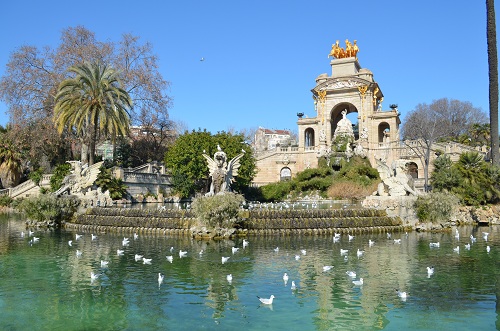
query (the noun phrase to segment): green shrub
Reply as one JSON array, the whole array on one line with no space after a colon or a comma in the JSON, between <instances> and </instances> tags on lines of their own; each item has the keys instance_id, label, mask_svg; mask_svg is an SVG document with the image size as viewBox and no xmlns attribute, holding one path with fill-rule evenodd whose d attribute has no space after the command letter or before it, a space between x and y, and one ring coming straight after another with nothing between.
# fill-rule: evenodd
<instances>
[{"instance_id":1,"label":"green shrub","mask_svg":"<svg viewBox=\"0 0 500 331\"><path fill-rule=\"evenodd\" d=\"M68 163L63 163L65 164L60 164L56 166L53 172L53 175L50 180L50 184L51 192L55 192L56 191L60 188L65 177L71 173L71 165Z\"/></svg>"},{"instance_id":2,"label":"green shrub","mask_svg":"<svg viewBox=\"0 0 500 331\"><path fill-rule=\"evenodd\" d=\"M420 221L436 223L449 221L451 218L454 210L459 204L459 199L454 195L447 193L435 192L437 193L431 193L424 195L420 195L417 199L414 206L416 210L417 216Z\"/></svg>"},{"instance_id":3,"label":"green shrub","mask_svg":"<svg viewBox=\"0 0 500 331\"><path fill-rule=\"evenodd\" d=\"M11 204L13 200L9 195L4 195L0 196L0 206L7 206L11 205Z\"/></svg>"},{"instance_id":4,"label":"green shrub","mask_svg":"<svg viewBox=\"0 0 500 331\"><path fill-rule=\"evenodd\" d=\"M288 195L292 192L295 187L295 181L293 180L291 181L285 181L273 183L265 185L260 188L263 200L264 201L280 201L286 199Z\"/></svg>"},{"instance_id":5,"label":"green shrub","mask_svg":"<svg viewBox=\"0 0 500 331\"><path fill-rule=\"evenodd\" d=\"M37 197L25 198L16 204L15 208L24 213L29 219L37 221L53 221L57 224L61 224L61 222L69 220L77 210L80 203L80 200L74 197L61 197L59 198L52 194L45 194Z\"/></svg>"},{"instance_id":6,"label":"green shrub","mask_svg":"<svg viewBox=\"0 0 500 331\"><path fill-rule=\"evenodd\" d=\"M40 182L42 179L43 173L43 169L41 168L38 169L29 173L28 177L38 186Z\"/></svg>"},{"instance_id":7,"label":"green shrub","mask_svg":"<svg viewBox=\"0 0 500 331\"><path fill-rule=\"evenodd\" d=\"M96 185L101 188L103 192L109 191L111 199L116 200L121 199L126 196L127 192L127 187L122 180L117 178L113 177L111 173L111 169L107 169L101 165L100 171L95 182Z\"/></svg>"},{"instance_id":8,"label":"green shrub","mask_svg":"<svg viewBox=\"0 0 500 331\"><path fill-rule=\"evenodd\" d=\"M210 228L233 228L238 220L238 214L240 207L243 203L245 201L242 195L229 192L211 196L204 196L199 198L195 198L192 203L192 210L200 223Z\"/></svg>"}]
</instances>

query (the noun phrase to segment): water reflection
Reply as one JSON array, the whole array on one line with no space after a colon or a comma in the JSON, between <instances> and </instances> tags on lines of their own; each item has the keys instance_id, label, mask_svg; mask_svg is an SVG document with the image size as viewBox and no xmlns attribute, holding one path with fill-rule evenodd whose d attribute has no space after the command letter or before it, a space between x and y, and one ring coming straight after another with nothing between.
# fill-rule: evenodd
<instances>
[{"instance_id":1,"label":"water reflection","mask_svg":"<svg viewBox=\"0 0 500 331\"><path fill-rule=\"evenodd\" d=\"M84 233L82 239L76 240L74 231L36 231L41 240L33 246L28 245L29 238L19 236L24 229L23 221L8 218L0 223L0 329L22 329L37 321L41 328L80 329L164 329L175 324L183 328L229 330L243 327L247 330L276 329L322 330L369 329L450 329L473 325L484 328L496 328L499 269L500 231L497 227L479 228L460 228L460 238L450 233L395 233L389 239L385 234L357 235L350 240L344 235L336 242L330 237L295 236L277 237L250 237L248 246L244 247L242 239L213 242L198 241L191 238L141 235L123 247L123 236L101 233L92 241L90 233ZM268 298L272 295L276 297L272 305L261 305L256 296ZM356 271L356 279L364 278L363 286L356 286L347 271ZM458 245L462 247L468 242L472 250L457 253L452 250ZM152 259L151 265L135 260L136 253ZM405 301L399 298L395 289L409 293ZM91 283L90 272L101 274L98 279ZM221 264L221 256L231 256L227 263ZM340 253L340 249L348 249L347 260ZM435 271L430 278L427 269L434 265ZM187 250L187 256L180 259L178 252ZM159 286L158 273L166 275ZM107 267L101 266L101 260L110 261ZM487 242L481 234L485 232L490 233ZM166 260L166 255L173 255L172 263ZM288 283L283 280L284 272L289 276ZM117 249L123 249L123 255L117 255ZM231 283L226 278L230 273L233 277ZM471 234L478 240L470 243ZM359 250L365 251L361 256L355 253ZM325 272L324 266L334 266ZM293 281L297 289L290 289ZM488 244L491 248L490 252L485 251ZM232 246L240 249L233 253ZM431 242L440 245L430 247ZM73 246L67 245L72 238Z\"/></svg>"}]
</instances>

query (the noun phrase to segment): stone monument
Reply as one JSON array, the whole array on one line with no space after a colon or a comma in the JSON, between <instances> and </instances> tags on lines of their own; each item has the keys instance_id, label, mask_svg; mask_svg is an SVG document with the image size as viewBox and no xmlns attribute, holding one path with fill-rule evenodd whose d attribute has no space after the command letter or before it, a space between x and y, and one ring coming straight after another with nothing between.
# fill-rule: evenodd
<instances>
[{"instance_id":1,"label":"stone monument","mask_svg":"<svg viewBox=\"0 0 500 331\"><path fill-rule=\"evenodd\" d=\"M226 153L222 151L221 147L218 144L217 151L214 155L213 159L208 155L204 151L203 156L207 160L209 169L209 174L211 178L211 182L210 191L205 195L210 196L231 191L231 185L235 178L238 174L238 170L240 166L240 159L244 156L245 152L244 150L239 154L228 162Z\"/></svg>"}]
</instances>

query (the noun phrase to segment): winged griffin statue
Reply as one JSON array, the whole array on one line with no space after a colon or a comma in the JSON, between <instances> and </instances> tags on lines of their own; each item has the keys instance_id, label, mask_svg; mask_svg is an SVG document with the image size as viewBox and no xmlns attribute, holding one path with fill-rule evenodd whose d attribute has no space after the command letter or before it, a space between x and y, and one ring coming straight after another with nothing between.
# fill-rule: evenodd
<instances>
[{"instance_id":1,"label":"winged griffin statue","mask_svg":"<svg viewBox=\"0 0 500 331\"><path fill-rule=\"evenodd\" d=\"M240 159L244 156L245 152L244 150L239 154L228 162L226 153L222 151L221 147L218 144L217 151L214 155L213 159L208 155L204 151L203 156L208 162L209 172L211 179L210 191L205 195L210 196L231 191L231 183L235 181L234 179L238 174L238 170L240 166Z\"/></svg>"},{"instance_id":2,"label":"winged griffin statue","mask_svg":"<svg viewBox=\"0 0 500 331\"><path fill-rule=\"evenodd\" d=\"M72 165L72 173L68 175L63 179L63 183L61 187L54 193L58 196L67 193L67 194L76 195L83 194L87 188L92 186L97 177L100 172L100 168L103 162L99 162L94 164L90 166L84 165L83 167L80 161L66 161Z\"/></svg>"},{"instance_id":3,"label":"winged griffin statue","mask_svg":"<svg viewBox=\"0 0 500 331\"><path fill-rule=\"evenodd\" d=\"M382 181L379 185L377 191L373 194L381 196L395 196L418 195L415 189L412 177L406 173L407 162L404 160L395 160L392 165L392 169L382 160L376 158L377 166Z\"/></svg>"}]
</instances>

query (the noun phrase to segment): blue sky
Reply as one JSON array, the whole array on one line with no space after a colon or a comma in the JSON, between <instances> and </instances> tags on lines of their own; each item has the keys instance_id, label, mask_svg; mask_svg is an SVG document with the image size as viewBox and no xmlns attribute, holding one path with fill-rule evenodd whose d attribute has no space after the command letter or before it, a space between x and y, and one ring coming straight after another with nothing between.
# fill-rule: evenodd
<instances>
[{"instance_id":1,"label":"blue sky","mask_svg":"<svg viewBox=\"0 0 500 331\"><path fill-rule=\"evenodd\" d=\"M322 73L331 74L330 61L327 57L333 42L356 39L360 49L358 56L361 67L371 70L384 95L383 109L389 109L389 104L398 103L402 118L419 103L428 103L443 97L470 102L488 112L488 72L486 34L486 1L392 0L360 1L260 1L170 1L56 1L3 1L0 17L0 75L4 74L10 53L23 45L57 47L62 29L82 25L94 32L98 40L118 41L123 33L132 33L152 43L160 61L160 73L172 84L169 93L175 100L169 114L173 120L182 122L189 129L205 128L213 133L228 129L242 130L260 127L296 130L297 112L303 112L310 117L316 116L310 90L315 86L315 78ZM5 125L8 121L6 104L0 102L0 124Z\"/></svg>"}]
</instances>

